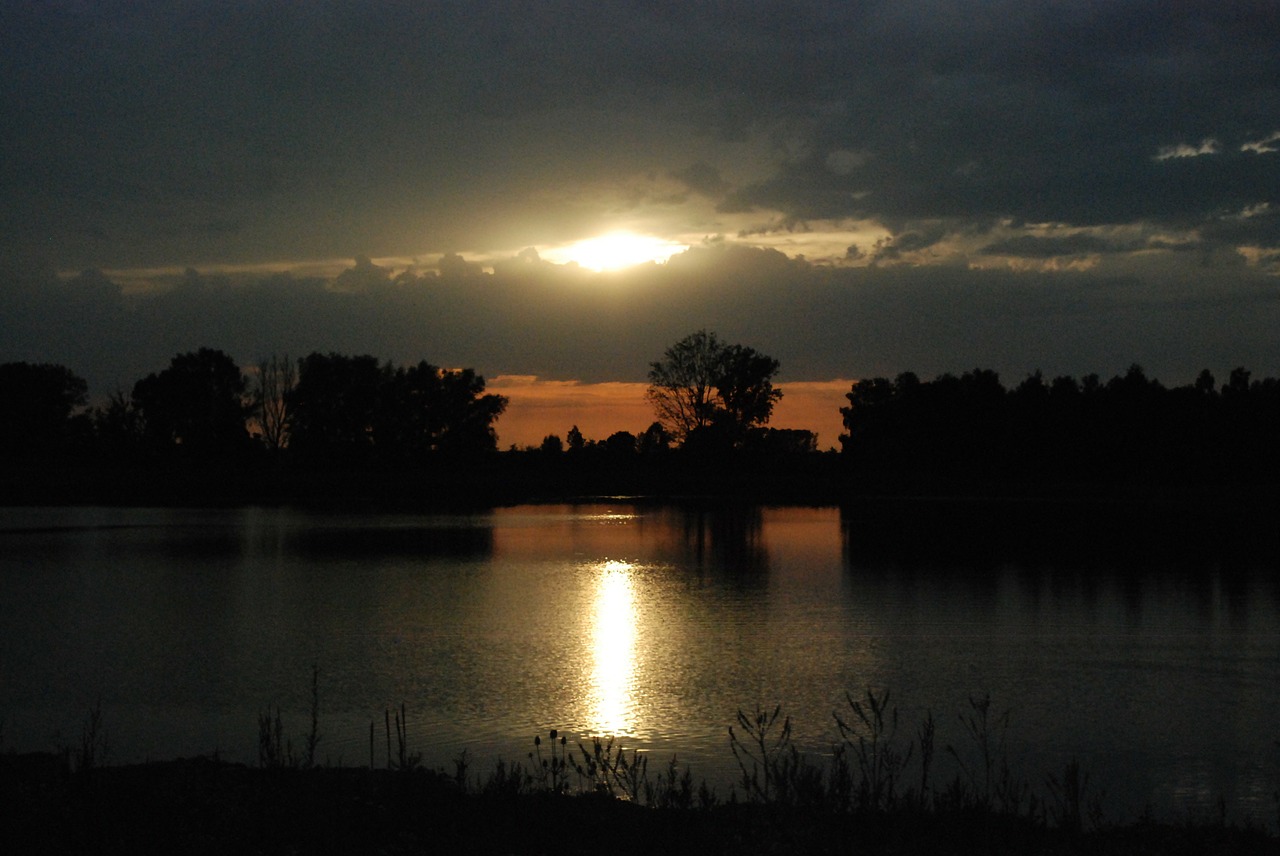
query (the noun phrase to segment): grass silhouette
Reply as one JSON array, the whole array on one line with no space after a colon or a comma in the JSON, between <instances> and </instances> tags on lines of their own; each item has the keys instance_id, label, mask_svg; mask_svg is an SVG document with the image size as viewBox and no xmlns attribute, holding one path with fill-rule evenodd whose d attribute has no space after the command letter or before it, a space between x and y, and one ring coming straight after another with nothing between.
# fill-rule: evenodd
<instances>
[{"instance_id":1,"label":"grass silhouette","mask_svg":"<svg viewBox=\"0 0 1280 856\"><path fill-rule=\"evenodd\" d=\"M106 767L100 753L106 733L100 707L90 711L79 751L0 755L0 847L11 853L117 852L400 853L747 853L1275 853L1280 841L1275 831L1256 824L1230 824L1226 817L1174 820L1105 818L1105 796L1092 788L1087 772L1074 760L1036 786L1012 770L1004 743L1010 713L994 709L988 696L972 697L958 717L963 741L942 747L958 770L949 780L937 776L934 719L930 712L908 736L888 690L867 689L833 713L838 739L828 754L807 755L793 743L791 721L780 706L739 711L727 732L740 779L721 794L675 759L651 770L649 753L625 747L616 737L592 736L577 741L558 729L537 735L522 760L498 759L488 771L474 773L465 749L449 771L428 769L411 747L406 708L385 711L386 764L375 766L372 749L369 768L316 763L319 700L314 669L310 730L295 753L277 710L259 715L260 756L256 768L210 757Z\"/></svg>"}]
</instances>

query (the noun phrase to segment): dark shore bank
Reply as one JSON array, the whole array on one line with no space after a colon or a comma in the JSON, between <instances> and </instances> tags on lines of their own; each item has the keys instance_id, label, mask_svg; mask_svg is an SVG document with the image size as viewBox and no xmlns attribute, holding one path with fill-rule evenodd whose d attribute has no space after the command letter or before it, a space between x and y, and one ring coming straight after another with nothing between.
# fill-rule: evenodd
<instances>
[{"instance_id":1,"label":"dark shore bank","mask_svg":"<svg viewBox=\"0 0 1280 856\"><path fill-rule=\"evenodd\" d=\"M4 806L0 847L7 853L187 853L336 854L340 853L649 854L836 853L863 854L1274 854L1280 843L1272 832L1214 821L1158 822L1147 819L1078 829L1050 818L983 810L906 807L872 811L838 811L796 804L725 802L709 807L644 807L603 794L570 795L476 783L467 787L441 772L318 767L311 769L253 768L206 758L71 771L56 755L0 755L0 793Z\"/></svg>"}]
</instances>

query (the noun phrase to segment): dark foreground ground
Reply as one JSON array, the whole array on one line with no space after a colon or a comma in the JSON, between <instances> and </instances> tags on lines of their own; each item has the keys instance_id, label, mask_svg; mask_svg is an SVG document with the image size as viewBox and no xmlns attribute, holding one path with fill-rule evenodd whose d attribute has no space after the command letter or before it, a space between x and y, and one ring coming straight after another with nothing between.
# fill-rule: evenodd
<instances>
[{"instance_id":1,"label":"dark foreground ground","mask_svg":"<svg viewBox=\"0 0 1280 856\"><path fill-rule=\"evenodd\" d=\"M336 853L625 854L861 853L878 854L1277 854L1280 840L1265 831L1212 823L1184 824L1141 821L1077 833L1024 817L1002 817L983 812L924 812L832 813L770 805L722 804L712 808L670 809L645 808L610 797L531 794L466 793L442 773L342 768L256 769L206 758L93 769L72 774L53 755L0 756L0 853L219 853L320 854Z\"/></svg>"}]
</instances>

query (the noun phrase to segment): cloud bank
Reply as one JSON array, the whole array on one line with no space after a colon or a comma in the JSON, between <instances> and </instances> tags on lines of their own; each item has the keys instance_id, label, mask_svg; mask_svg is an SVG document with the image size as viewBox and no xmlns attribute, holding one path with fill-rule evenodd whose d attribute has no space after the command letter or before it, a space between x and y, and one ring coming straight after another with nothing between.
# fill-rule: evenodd
<instances>
[{"instance_id":1,"label":"cloud bank","mask_svg":"<svg viewBox=\"0 0 1280 856\"><path fill-rule=\"evenodd\" d=\"M1228 275L1181 247L1141 250L1141 267L1161 271L1160 277L1135 274L1125 255L1081 268L1025 269L952 265L833 267L790 258L779 251L726 244L693 248L661 265L650 264L604 275L516 256L487 273L442 257L439 268L397 269L362 258L333 277L184 272L132 293L95 270L68 279L45 273L9 274L0 301L0 360L60 361L88 379L94 391L105 394L165 365L170 355L204 346L223 349L247 366L271 354L368 353L400 364L425 359L440 365L473 367L488 377L530 375L552 381L643 383L650 363L672 342L703 326L780 359L782 383L894 374L907 369L926 375L983 366L1014 380L1038 369L1050 374L1120 373L1133 361L1170 383L1189 381L1203 367L1222 373L1239 364L1270 375L1280 371L1280 296L1275 278L1237 262ZM1042 260L1050 253L1091 256L1101 251L1095 240L1046 238L1030 244L1023 238L993 249Z\"/></svg>"}]
</instances>

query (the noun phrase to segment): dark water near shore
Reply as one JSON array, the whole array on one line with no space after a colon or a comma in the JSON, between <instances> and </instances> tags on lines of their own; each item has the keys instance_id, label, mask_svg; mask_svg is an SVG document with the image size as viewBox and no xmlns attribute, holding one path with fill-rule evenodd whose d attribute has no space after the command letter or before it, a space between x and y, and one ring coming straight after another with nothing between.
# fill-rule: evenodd
<instances>
[{"instance_id":1,"label":"dark water near shore","mask_svg":"<svg viewBox=\"0 0 1280 856\"><path fill-rule=\"evenodd\" d=\"M77 745L86 711L100 703L112 763L217 752L229 759L256 762L258 712L277 705L296 745L307 734L312 664L319 666L321 756L335 763L368 764L370 722L376 722L376 762L385 763L384 711L405 704L410 747L431 766L446 766L466 746L478 772L496 757L522 758L536 733L614 734L665 762L673 752L725 792L735 770L726 732L738 709L783 704L803 750L822 753L837 737L831 714L868 687L891 687L906 739L929 709L938 723L938 743L970 748L959 720L971 696L990 693L993 711L1009 711L1009 763L1036 789L1077 758L1113 815L1213 816L1221 797L1232 819L1275 823L1280 773L1280 579L1274 560L1208 548L1150 551L1140 541L1089 548L1087 530L1041 545L1023 536L1014 551L963 542L925 525L886 539L892 518L869 520L828 507L709 511L622 503L571 506L525 506L468 516L321 514L282 509L0 509L0 712L5 750Z\"/></svg>"}]
</instances>

